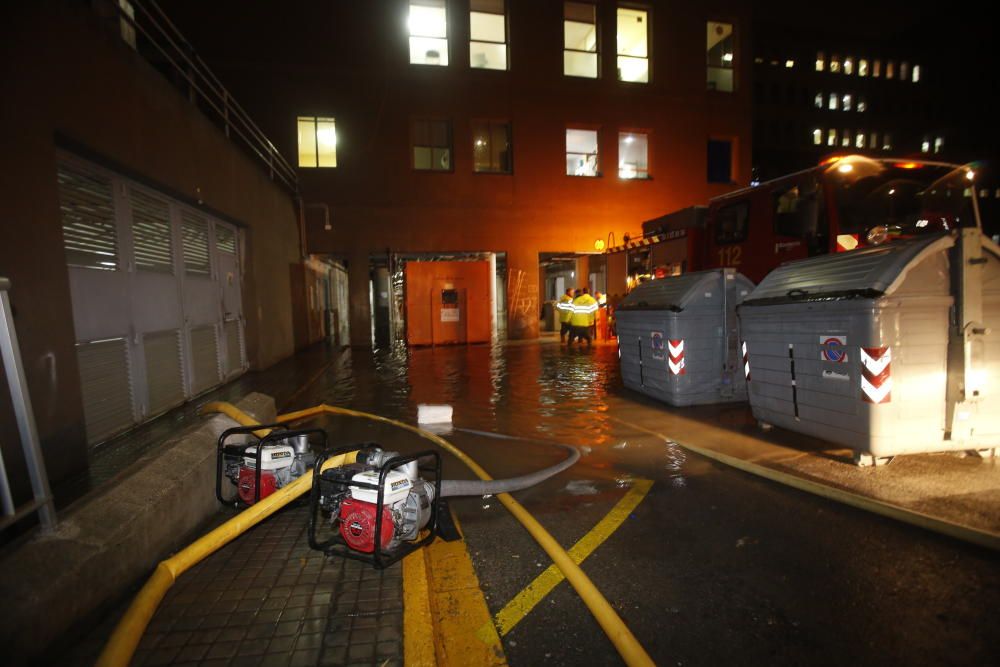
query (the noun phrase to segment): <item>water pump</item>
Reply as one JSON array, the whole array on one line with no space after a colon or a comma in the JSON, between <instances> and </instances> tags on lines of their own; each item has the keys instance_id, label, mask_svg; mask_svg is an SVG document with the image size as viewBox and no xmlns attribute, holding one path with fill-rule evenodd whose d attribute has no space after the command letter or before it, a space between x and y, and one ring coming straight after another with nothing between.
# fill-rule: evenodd
<instances>
[{"instance_id":1,"label":"water pump","mask_svg":"<svg viewBox=\"0 0 1000 667\"><path fill-rule=\"evenodd\" d=\"M216 496L223 504L252 505L295 480L311 468L316 458L314 447L321 452L326 446L326 432L321 429L290 430L283 424L232 428L225 431L218 440L216 475ZM223 493L223 477L228 478L236 490L236 494L226 498ZM262 429L270 429L270 433L258 439L253 433Z\"/></svg>"}]
</instances>

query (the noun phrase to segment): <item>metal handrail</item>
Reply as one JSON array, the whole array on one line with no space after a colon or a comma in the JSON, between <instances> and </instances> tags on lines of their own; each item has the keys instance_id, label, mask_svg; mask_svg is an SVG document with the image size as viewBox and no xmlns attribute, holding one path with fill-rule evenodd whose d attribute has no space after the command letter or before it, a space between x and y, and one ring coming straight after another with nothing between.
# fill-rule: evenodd
<instances>
[{"instance_id":1,"label":"metal handrail","mask_svg":"<svg viewBox=\"0 0 1000 667\"><path fill-rule=\"evenodd\" d=\"M15 507L6 470L0 449L0 502L4 516L0 520L0 529L5 528L31 513L37 511L43 532L51 530L56 526L56 515L31 403L28 392L8 295L11 285L7 278L0 277L0 355L6 375L34 499L20 507Z\"/></svg>"},{"instance_id":2,"label":"metal handrail","mask_svg":"<svg viewBox=\"0 0 1000 667\"><path fill-rule=\"evenodd\" d=\"M176 74L180 75L187 84L190 96L196 96L214 111L227 137L234 133L250 151L266 164L271 179L276 177L294 193L298 193L298 180L296 171L221 82L159 6L155 0L131 0L131 5L136 11L134 17L129 15L119 2L112 3L121 21L131 27L145 38L144 42L157 51Z\"/></svg>"}]
</instances>

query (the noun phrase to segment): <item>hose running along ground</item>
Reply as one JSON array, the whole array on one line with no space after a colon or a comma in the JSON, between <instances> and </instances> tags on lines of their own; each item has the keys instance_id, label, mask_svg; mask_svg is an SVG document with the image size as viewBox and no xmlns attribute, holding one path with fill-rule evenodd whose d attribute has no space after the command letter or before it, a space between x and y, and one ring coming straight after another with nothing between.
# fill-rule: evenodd
<instances>
[{"instance_id":1,"label":"hose running along ground","mask_svg":"<svg viewBox=\"0 0 1000 667\"><path fill-rule=\"evenodd\" d=\"M525 508L507 493L500 493L495 496L525 528L549 556L577 592L628 666L655 665L651 658L612 607L589 578L565 550ZM442 437L405 423L378 415L322 404L314 407L281 415L277 418L279 422L293 421L326 413L360 417L396 426L429 440L456 457L483 481L495 481L486 471L467 455Z\"/></svg>"}]
</instances>

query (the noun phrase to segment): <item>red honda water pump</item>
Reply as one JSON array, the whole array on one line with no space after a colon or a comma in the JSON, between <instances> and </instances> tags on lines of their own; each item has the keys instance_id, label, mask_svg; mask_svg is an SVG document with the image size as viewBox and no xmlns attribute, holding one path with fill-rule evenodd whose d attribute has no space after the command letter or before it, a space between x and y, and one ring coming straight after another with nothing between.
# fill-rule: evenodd
<instances>
[{"instance_id":1,"label":"red honda water pump","mask_svg":"<svg viewBox=\"0 0 1000 667\"><path fill-rule=\"evenodd\" d=\"M437 452L427 451L405 457L369 444L361 447L355 463L321 471L322 464L332 453L317 457L310 501L309 543L312 548L371 563L379 568L385 567L432 540L437 527L439 508L436 499L440 498L440 457ZM329 539L320 543L316 537L320 515L327 518ZM420 476L421 469L433 475L433 484ZM359 445L351 445L338 451L357 449Z\"/></svg>"},{"instance_id":2,"label":"red honda water pump","mask_svg":"<svg viewBox=\"0 0 1000 667\"><path fill-rule=\"evenodd\" d=\"M219 502L252 505L293 481L310 469L316 458L313 449L315 445L321 452L326 442L326 433L321 429L289 430L285 425L273 425L231 428L224 432L218 442L216 477L216 494ZM236 496L224 497L222 477L227 477L236 488ZM265 437L258 438L253 433L264 429L271 429Z\"/></svg>"}]
</instances>

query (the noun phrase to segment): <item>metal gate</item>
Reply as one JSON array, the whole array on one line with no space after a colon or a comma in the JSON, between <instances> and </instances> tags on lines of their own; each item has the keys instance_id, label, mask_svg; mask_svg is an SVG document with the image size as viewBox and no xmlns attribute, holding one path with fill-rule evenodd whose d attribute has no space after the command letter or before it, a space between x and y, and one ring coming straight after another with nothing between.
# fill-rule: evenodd
<instances>
[{"instance_id":1,"label":"metal gate","mask_svg":"<svg viewBox=\"0 0 1000 667\"><path fill-rule=\"evenodd\" d=\"M133 425L153 417L243 372L246 368L240 286L240 234L237 228L164 194L68 154L60 154L57 172L63 238L69 272L75 333L88 442L94 445Z\"/></svg>"}]
</instances>

